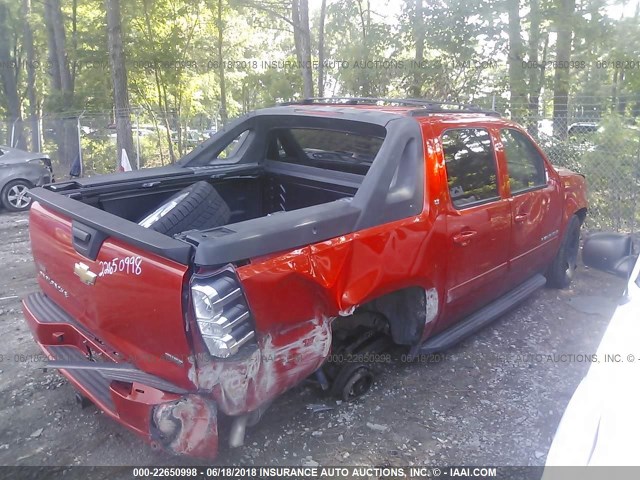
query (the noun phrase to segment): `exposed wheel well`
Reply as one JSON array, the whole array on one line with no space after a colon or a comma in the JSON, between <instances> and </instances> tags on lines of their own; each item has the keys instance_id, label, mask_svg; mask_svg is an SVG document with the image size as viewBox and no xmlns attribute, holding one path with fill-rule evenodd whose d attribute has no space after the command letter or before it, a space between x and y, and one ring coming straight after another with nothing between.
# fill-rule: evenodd
<instances>
[{"instance_id":1,"label":"exposed wheel well","mask_svg":"<svg viewBox=\"0 0 640 480\"><path fill-rule=\"evenodd\" d=\"M379 297L361 306L359 310L378 313L388 323L388 330L394 342L401 345L414 345L420 341L427 316L426 293L423 287L408 287Z\"/></svg>"},{"instance_id":2,"label":"exposed wheel well","mask_svg":"<svg viewBox=\"0 0 640 480\"><path fill-rule=\"evenodd\" d=\"M575 214L579 219L580 220L580 224L583 224L586 218L587 212L587 208L581 208L583 209L579 209Z\"/></svg>"}]
</instances>

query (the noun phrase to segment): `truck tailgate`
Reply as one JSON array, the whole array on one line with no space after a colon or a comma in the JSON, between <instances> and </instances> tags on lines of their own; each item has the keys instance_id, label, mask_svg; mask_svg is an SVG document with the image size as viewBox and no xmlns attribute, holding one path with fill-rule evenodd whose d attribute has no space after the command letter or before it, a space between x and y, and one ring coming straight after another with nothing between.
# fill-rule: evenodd
<instances>
[{"instance_id":1,"label":"truck tailgate","mask_svg":"<svg viewBox=\"0 0 640 480\"><path fill-rule=\"evenodd\" d=\"M148 373L155 375L187 389L193 389L189 376L192 352L184 318L182 297L187 266L115 236L110 232L92 228L56 206L44 206L37 200L30 210L30 236L39 284L45 295L92 335L113 360L127 362ZM114 216L58 194L48 193L57 196L68 210L76 203L80 211L91 209L99 215ZM101 240L88 249L79 247L84 237L83 228ZM56 344L56 338L38 338L42 344Z\"/></svg>"}]
</instances>

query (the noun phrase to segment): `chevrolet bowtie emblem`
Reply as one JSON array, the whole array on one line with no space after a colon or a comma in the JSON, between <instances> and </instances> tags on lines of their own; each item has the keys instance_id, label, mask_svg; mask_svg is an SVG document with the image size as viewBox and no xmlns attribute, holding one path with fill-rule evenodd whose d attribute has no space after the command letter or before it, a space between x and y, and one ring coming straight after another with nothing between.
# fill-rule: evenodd
<instances>
[{"instance_id":1,"label":"chevrolet bowtie emblem","mask_svg":"<svg viewBox=\"0 0 640 480\"><path fill-rule=\"evenodd\" d=\"M74 267L74 274L79 277L81 281L87 285L94 285L96 281L97 275L89 270L89 268L86 264L82 263L76 263Z\"/></svg>"}]
</instances>

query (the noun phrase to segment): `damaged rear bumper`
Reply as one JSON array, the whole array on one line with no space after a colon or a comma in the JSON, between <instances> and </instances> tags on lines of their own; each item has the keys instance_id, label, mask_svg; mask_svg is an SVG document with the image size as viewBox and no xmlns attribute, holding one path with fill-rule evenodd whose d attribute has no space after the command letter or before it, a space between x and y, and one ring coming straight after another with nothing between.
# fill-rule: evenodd
<instances>
[{"instance_id":1,"label":"damaged rear bumper","mask_svg":"<svg viewBox=\"0 0 640 480\"><path fill-rule=\"evenodd\" d=\"M209 459L215 458L218 449L217 408L215 402L209 398L189 392L160 378L137 369L131 364L123 363L112 348L107 348L46 296L38 291L23 300L23 312L36 341L50 360L47 367L56 368L64 375L79 393L89 399L109 416L141 437L155 448L161 448L173 453ZM88 352L94 352L90 359Z\"/></svg>"}]
</instances>

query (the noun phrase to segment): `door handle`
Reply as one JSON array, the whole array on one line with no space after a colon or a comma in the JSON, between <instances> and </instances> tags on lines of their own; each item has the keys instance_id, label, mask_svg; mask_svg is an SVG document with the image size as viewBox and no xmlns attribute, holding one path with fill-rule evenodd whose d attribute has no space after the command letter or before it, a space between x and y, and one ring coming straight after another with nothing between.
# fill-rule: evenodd
<instances>
[{"instance_id":1,"label":"door handle","mask_svg":"<svg viewBox=\"0 0 640 480\"><path fill-rule=\"evenodd\" d=\"M470 242L478 233L477 231L473 231L467 230L469 231L464 231L457 234L453 236L453 242L461 246L467 246Z\"/></svg>"},{"instance_id":2,"label":"door handle","mask_svg":"<svg viewBox=\"0 0 640 480\"><path fill-rule=\"evenodd\" d=\"M524 222L527 218L528 217L528 213L518 213L520 214L516 214L514 218L515 223L520 223Z\"/></svg>"}]
</instances>

